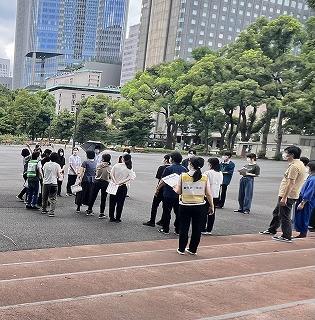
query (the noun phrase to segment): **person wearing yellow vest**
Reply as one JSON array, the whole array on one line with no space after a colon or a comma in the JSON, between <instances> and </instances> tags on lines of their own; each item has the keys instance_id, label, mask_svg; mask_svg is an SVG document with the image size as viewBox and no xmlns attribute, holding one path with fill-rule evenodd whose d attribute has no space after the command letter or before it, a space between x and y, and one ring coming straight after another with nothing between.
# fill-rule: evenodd
<instances>
[{"instance_id":1,"label":"person wearing yellow vest","mask_svg":"<svg viewBox=\"0 0 315 320\"><path fill-rule=\"evenodd\" d=\"M213 214L214 208L213 200L209 182L207 175L201 174L201 169L204 165L204 159L199 157L194 157L189 160L188 168L190 172L186 173L182 173L178 184L173 190L180 195L179 220L179 247L176 251L182 255L186 252L192 255L196 255L197 249L200 241L201 235L203 218L205 214L205 196L209 203L208 214ZM188 234L191 223L192 229L191 237L188 249L186 247L188 243Z\"/></svg>"}]
</instances>

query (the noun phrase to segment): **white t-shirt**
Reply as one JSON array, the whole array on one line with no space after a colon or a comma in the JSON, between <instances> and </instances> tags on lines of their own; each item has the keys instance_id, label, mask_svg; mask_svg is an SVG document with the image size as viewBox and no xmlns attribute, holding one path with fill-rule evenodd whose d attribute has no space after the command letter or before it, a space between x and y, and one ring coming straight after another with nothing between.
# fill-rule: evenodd
<instances>
[{"instance_id":1,"label":"white t-shirt","mask_svg":"<svg viewBox=\"0 0 315 320\"><path fill-rule=\"evenodd\" d=\"M43 171L44 175L43 182L45 184L53 184L57 185L57 181L59 173L60 171L61 173L61 168L59 164L58 163L49 161L50 162L45 163L43 167Z\"/></svg>"},{"instance_id":2,"label":"white t-shirt","mask_svg":"<svg viewBox=\"0 0 315 320\"><path fill-rule=\"evenodd\" d=\"M77 155L78 156L71 155L69 158L69 163L68 174L71 175L77 175L78 172L81 166L82 160L81 162L81 158ZM70 167L72 166L76 171L72 171L74 170Z\"/></svg>"},{"instance_id":3,"label":"white t-shirt","mask_svg":"<svg viewBox=\"0 0 315 320\"><path fill-rule=\"evenodd\" d=\"M218 172L214 170L211 169L207 171L203 174L206 174L208 177L213 198L219 198L220 191L220 187L223 182L223 173L220 171Z\"/></svg>"},{"instance_id":4,"label":"white t-shirt","mask_svg":"<svg viewBox=\"0 0 315 320\"><path fill-rule=\"evenodd\" d=\"M120 184L125 181L127 180L127 182L134 179L135 178L135 174L133 170L128 169L124 163L118 163L114 165L111 171L111 176L114 183Z\"/></svg>"}]
</instances>

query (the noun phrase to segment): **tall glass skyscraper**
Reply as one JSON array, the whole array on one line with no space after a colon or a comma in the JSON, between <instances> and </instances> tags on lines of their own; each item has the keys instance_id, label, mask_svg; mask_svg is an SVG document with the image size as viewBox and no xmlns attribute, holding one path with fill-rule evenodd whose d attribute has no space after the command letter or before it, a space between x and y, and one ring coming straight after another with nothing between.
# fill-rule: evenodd
<instances>
[{"instance_id":1,"label":"tall glass skyscraper","mask_svg":"<svg viewBox=\"0 0 315 320\"><path fill-rule=\"evenodd\" d=\"M13 86L17 88L32 85L43 85L43 80L48 77L63 72L74 64L78 64L87 61L94 61L112 63L120 63L122 47L124 36L128 4L128 0L18 0L16 27L14 75Z\"/></svg>"}]
</instances>

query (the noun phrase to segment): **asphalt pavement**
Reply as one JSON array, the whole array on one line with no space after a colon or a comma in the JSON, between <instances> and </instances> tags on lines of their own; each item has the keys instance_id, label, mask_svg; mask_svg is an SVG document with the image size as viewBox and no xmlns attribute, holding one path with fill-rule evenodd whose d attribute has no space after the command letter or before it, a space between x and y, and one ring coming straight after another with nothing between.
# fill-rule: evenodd
<instances>
[{"instance_id":1,"label":"asphalt pavement","mask_svg":"<svg viewBox=\"0 0 315 320\"><path fill-rule=\"evenodd\" d=\"M143 226L141 222L148 221L150 214L151 203L157 181L155 175L157 167L162 163L163 154L144 154L138 153L132 154L135 172L137 176L130 189L130 197L126 199L124 210L122 216L122 224L109 223L107 219L101 220L97 218L99 201L94 206L96 216L85 216L84 211L80 214L75 213L74 197L64 197L57 198L56 216L52 218L35 211L26 210L24 204L18 201L15 197L23 186L22 171L22 158L20 154L22 146L0 146L0 251L70 246L78 245L111 243L176 238L173 234L166 236L157 232L157 228ZM279 162L268 160L258 160L261 170L261 176L255 182L252 210L250 216L232 212L238 207L237 199L239 178L237 171L233 177L232 182L228 189L226 205L224 209L217 211L213 235L228 235L235 234L256 233L267 226L271 218L272 211L276 203L279 184L284 171L288 165L284 162ZM118 160L119 152L108 151L112 156L112 164ZM236 168L240 168L246 160L235 159ZM66 179L63 184L63 195L65 195ZM70 146L66 151L66 158L70 155ZM82 159L85 155L81 150ZM108 205L105 212L108 213Z\"/></svg>"}]
</instances>

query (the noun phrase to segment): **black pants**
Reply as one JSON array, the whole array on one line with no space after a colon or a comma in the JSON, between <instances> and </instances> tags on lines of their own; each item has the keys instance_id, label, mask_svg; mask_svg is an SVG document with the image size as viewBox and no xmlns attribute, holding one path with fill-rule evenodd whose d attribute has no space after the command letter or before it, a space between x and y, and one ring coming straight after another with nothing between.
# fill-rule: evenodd
<instances>
[{"instance_id":1,"label":"black pants","mask_svg":"<svg viewBox=\"0 0 315 320\"><path fill-rule=\"evenodd\" d=\"M227 189L228 185L224 184L222 184L220 189L219 204L218 202L217 207L223 208L225 204Z\"/></svg>"},{"instance_id":2,"label":"black pants","mask_svg":"<svg viewBox=\"0 0 315 320\"><path fill-rule=\"evenodd\" d=\"M163 190L161 193L161 191L157 194L159 195L154 196L153 199L151 209L151 214L150 221L153 223L155 223L156 219L157 211L160 204L163 200Z\"/></svg>"},{"instance_id":3,"label":"black pants","mask_svg":"<svg viewBox=\"0 0 315 320\"><path fill-rule=\"evenodd\" d=\"M315 207L312 212L309 224L310 227L315 228Z\"/></svg>"},{"instance_id":4,"label":"black pants","mask_svg":"<svg viewBox=\"0 0 315 320\"><path fill-rule=\"evenodd\" d=\"M26 198L25 198L27 201L27 190L28 190L25 186L18 195L19 198L22 198L26 193ZM24 173L23 175L24 183L26 182L27 178L27 173Z\"/></svg>"},{"instance_id":5,"label":"black pants","mask_svg":"<svg viewBox=\"0 0 315 320\"><path fill-rule=\"evenodd\" d=\"M202 222L205 212L205 205L200 205L188 206L180 205L179 208L180 234L179 232L179 251L184 252L188 242L188 236L190 225L192 225L191 240L190 238L189 249L190 251L196 253L197 249L200 242L201 234Z\"/></svg>"},{"instance_id":6,"label":"black pants","mask_svg":"<svg viewBox=\"0 0 315 320\"><path fill-rule=\"evenodd\" d=\"M101 196L100 213L104 213L105 209L107 194L106 190L108 186L108 181L102 180L95 180L94 185L93 183L92 191L90 197L89 203L88 210L92 210L95 202L98 195L99 191L101 191Z\"/></svg>"},{"instance_id":7,"label":"black pants","mask_svg":"<svg viewBox=\"0 0 315 320\"><path fill-rule=\"evenodd\" d=\"M77 175L70 175L69 173L68 177L67 188L67 192L68 194L72 194L71 190L71 186L75 184L77 177Z\"/></svg>"},{"instance_id":8,"label":"black pants","mask_svg":"<svg viewBox=\"0 0 315 320\"><path fill-rule=\"evenodd\" d=\"M123 209L124 204L127 193L127 187L125 184L120 186L119 185L116 195L110 195L109 208L109 218L112 220L120 220ZM116 210L116 217L114 216L115 214L115 208Z\"/></svg>"},{"instance_id":9,"label":"black pants","mask_svg":"<svg viewBox=\"0 0 315 320\"><path fill-rule=\"evenodd\" d=\"M48 203L50 203L50 212L53 213L54 213L56 205L57 186L58 185L52 184L45 184L43 185L42 198L42 211L46 211L48 206Z\"/></svg>"},{"instance_id":10,"label":"black pants","mask_svg":"<svg viewBox=\"0 0 315 320\"><path fill-rule=\"evenodd\" d=\"M179 233L179 223L178 219L179 211L179 202L178 197L174 198L170 198L164 197L163 202L163 210L162 217L161 222L162 220L162 226L165 232L169 232L170 223L171 219L171 212L173 208L173 210L175 214L175 220L174 225L176 234L177 233Z\"/></svg>"},{"instance_id":11,"label":"black pants","mask_svg":"<svg viewBox=\"0 0 315 320\"><path fill-rule=\"evenodd\" d=\"M57 195L60 196L61 194L62 183L63 181L58 180L57 183Z\"/></svg>"},{"instance_id":12,"label":"black pants","mask_svg":"<svg viewBox=\"0 0 315 320\"><path fill-rule=\"evenodd\" d=\"M281 225L282 232L282 236L288 239L291 239L292 235L292 231L291 212L292 208L296 200L288 198L287 201L286 206L280 206L279 202L281 199L279 196L277 205L273 211L273 218L268 229L270 232L275 234L280 226Z\"/></svg>"},{"instance_id":13,"label":"black pants","mask_svg":"<svg viewBox=\"0 0 315 320\"><path fill-rule=\"evenodd\" d=\"M209 208L210 206L207 200L206 201L205 207L203 220L202 227L202 231L205 232L210 232L212 231L215 220L215 215L216 211L215 208L218 204L220 200L218 199L220 198L213 198L214 207L214 211L212 215L209 215Z\"/></svg>"}]
</instances>

